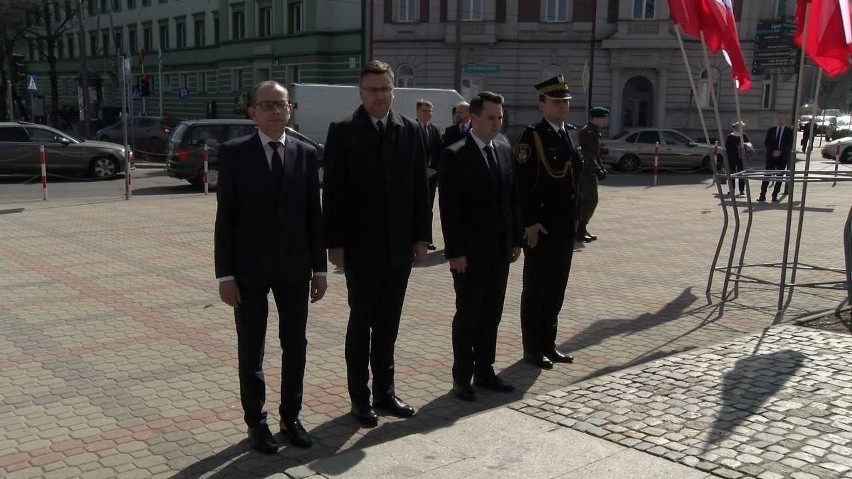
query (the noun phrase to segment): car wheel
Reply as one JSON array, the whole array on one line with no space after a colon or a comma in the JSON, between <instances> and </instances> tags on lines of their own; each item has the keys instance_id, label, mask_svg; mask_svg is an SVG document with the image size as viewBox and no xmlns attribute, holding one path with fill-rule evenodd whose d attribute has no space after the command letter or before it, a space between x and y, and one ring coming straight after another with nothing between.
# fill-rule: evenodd
<instances>
[{"instance_id":1,"label":"car wheel","mask_svg":"<svg viewBox=\"0 0 852 479\"><path fill-rule=\"evenodd\" d=\"M840 163L848 163L852 162L852 147L848 147L841 153L840 158Z\"/></svg>"},{"instance_id":2,"label":"car wheel","mask_svg":"<svg viewBox=\"0 0 852 479\"><path fill-rule=\"evenodd\" d=\"M618 165L619 170L626 172L632 172L638 170L639 166L639 158L634 155L625 155L619 160Z\"/></svg>"},{"instance_id":3,"label":"car wheel","mask_svg":"<svg viewBox=\"0 0 852 479\"><path fill-rule=\"evenodd\" d=\"M107 157L99 157L92 160L90 167L91 175L96 178L110 178L116 175L118 171L118 164L115 159Z\"/></svg>"}]
</instances>

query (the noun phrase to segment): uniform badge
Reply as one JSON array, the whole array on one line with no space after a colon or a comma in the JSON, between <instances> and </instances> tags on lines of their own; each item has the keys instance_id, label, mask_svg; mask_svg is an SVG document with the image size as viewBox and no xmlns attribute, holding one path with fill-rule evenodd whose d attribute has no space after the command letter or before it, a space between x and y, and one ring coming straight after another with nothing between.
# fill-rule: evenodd
<instances>
[{"instance_id":1,"label":"uniform badge","mask_svg":"<svg viewBox=\"0 0 852 479\"><path fill-rule=\"evenodd\" d=\"M523 144L519 144L517 150L517 161L523 164L529 159L530 151L529 145Z\"/></svg>"}]
</instances>

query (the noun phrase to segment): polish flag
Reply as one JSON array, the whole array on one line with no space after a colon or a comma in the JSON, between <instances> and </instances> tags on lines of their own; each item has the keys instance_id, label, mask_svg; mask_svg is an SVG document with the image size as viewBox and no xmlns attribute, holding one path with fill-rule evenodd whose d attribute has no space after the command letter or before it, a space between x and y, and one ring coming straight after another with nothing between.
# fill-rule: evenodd
<instances>
[{"instance_id":1,"label":"polish flag","mask_svg":"<svg viewBox=\"0 0 852 479\"><path fill-rule=\"evenodd\" d=\"M721 49L727 62L731 67L732 74L738 89L744 91L750 89L751 82L749 70L744 60L739 40L736 21L731 0L699 0L701 7L701 14L699 19L707 47L715 54Z\"/></svg>"},{"instance_id":2,"label":"polish flag","mask_svg":"<svg viewBox=\"0 0 852 479\"><path fill-rule=\"evenodd\" d=\"M826 71L830 77L835 77L847 71L849 67L849 55L852 50L852 22L850 22L850 4L852 0L797 0L795 41L814 62ZM807 25L805 25L805 8L810 3L810 17ZM808 29L806 45L802 45L802 35L804 28Z\"/></svg>"},{"instance_id":3,"label":"polish flag","mask_svg":"<svg viewBox=\"0 0 852 479\"><path fill-rule=\"evenodd\" d=\"M685 34L695 37L700 37L701 26L699 5L693 0L668 0L671 19L673 23L681 27Z\"/></svg>"}]
</instances>

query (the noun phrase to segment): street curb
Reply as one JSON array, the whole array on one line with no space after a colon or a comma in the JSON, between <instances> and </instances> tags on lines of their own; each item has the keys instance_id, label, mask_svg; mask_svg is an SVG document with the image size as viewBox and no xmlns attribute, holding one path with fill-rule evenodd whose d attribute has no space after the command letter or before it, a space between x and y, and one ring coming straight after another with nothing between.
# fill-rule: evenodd
<instances>
[{"instance_id":1,"label":"street curb","mask_svg":"<svg viewBox=\"0 0 852 479\"><path fill-rule=\"evenodd\" d=\"M833 313L840 313L848 311L852 309L852 306L847 305L847 306L840 308L833 308L825 310L821 312L810 314L796 319L787 324L797 325L801 325L815 320L824 317Z\"/></svg>"}]
</instances>

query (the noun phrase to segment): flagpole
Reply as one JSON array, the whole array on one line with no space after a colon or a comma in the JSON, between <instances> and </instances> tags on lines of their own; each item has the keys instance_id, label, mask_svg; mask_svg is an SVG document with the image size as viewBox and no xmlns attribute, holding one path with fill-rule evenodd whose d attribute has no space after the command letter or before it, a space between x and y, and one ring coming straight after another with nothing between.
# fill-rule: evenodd
<instances>
[{"instance_id":1,"label":"flagpole","mask_svg":"<svg viewBox=\"0 0 852 479\"><path fill-rule=\"evenodd\" d=\"M780 320L783 307L786 285L787 263L789 258L790 236L791 231L794 189L795 183L789 180L787 215L786 222L781 275L776 319L774 324ZM803 78L806 55L805 51L809 29L809 19L811 12L811 3L806 1L805 6L804 22L801 39L801 54L796 94L796 105L794 105L794 116L793 121L798 121L800 114L800 103L803 87ZM795 159L795 142L794 140L789 169L790 180L795 177L796 164ZM801 228L797 233L796 248L800 244ZM821 79L821 67L817 77ZM819 82L817 80L817 94ZM797 250L795 255L797 259L798 253ZM804 197L802 201L804 207ZM816 97L813 102L816 103Z\"/></svg>"},{"instance_id":2,"label":"flagpole","mask_svg":"<svg viewBox=\"0 0 852 479\"><path fill-rule=\"evenodd\" d=\"M704 136L704 138L709 140L709 135L706 124L698 97L698 94L696 86L690 70L690 66L680 31L680 27L676 24L673 24L680 49L684 62L685 69L692 92Z\"/></svg>"},{"instance_id":3,"label":"flagpole","mask_svg":"<svg viewBox=\"0 0 852 479\"><path fill-rule=\"evenodd\" d=\"M162 71L162 53L161 46L158 46L158 82L159 104L159 112L161 119L164 113L163 108L163 94ZM201 87L204 88L204 86Z\"/></svg>"},{"instance_id":4,"label":"flagpole","mask_svg":"<svg viewBox=\"0 0 852 479\"><path fill-rule=\"evenodd\" d=\"M718 101L714 85L707 47L704 32L702 29L700 36L706 72L707 71L709 86L711 100L713 104L713 109L715 118L718 137L721 141L723 134L721 127L721 121L718 108Z\"/></svg>"}]
</instances>

